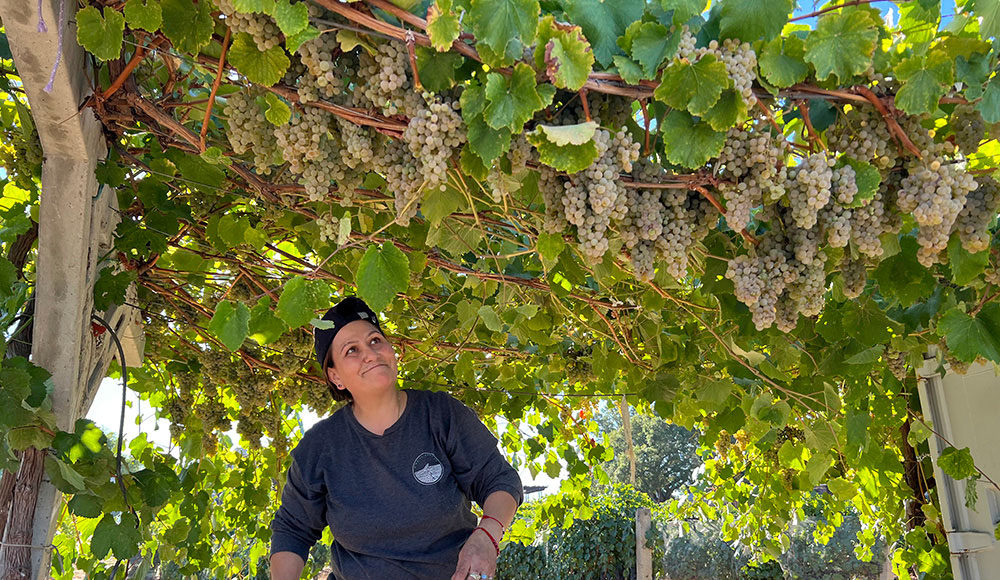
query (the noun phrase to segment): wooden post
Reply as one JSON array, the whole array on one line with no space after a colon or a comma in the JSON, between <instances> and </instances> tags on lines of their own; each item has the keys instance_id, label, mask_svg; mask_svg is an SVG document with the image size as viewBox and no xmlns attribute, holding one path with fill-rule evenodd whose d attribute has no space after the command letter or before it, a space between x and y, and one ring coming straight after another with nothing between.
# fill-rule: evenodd
<instances>
[{"instance_id":1,"label":"wooden post","mask_svg":"<svg viewBox=\"0 0 1000 580\"><path fill-rule=\"evenodd\" d=\"M651 512L649 508L642 507L636 510L636 580L653 580L652 563L652 551L646 547L646 536L651 526Z\"/></svg>"}]
</instances>

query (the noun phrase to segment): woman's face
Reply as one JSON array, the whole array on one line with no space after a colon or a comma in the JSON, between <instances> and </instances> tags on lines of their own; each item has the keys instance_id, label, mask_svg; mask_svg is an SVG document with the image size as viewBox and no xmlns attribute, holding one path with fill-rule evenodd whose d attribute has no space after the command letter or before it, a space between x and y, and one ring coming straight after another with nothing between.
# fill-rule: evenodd
<instances>
[{"instance_id":1,"label":"woman's face","mask_svg":"<svg viewBox=\"0 0 1000 580\"><path fill-rule=\"evenodd\" d=\"M374 389L395 388L397 379L397 361L395 351L384 335L372 323L362 320L358 320L349 323L336 334L330 348L332 363L327 369L328 378L341 389L347 388L355 397L361 391Z\"/></svg>"}]
</instances>

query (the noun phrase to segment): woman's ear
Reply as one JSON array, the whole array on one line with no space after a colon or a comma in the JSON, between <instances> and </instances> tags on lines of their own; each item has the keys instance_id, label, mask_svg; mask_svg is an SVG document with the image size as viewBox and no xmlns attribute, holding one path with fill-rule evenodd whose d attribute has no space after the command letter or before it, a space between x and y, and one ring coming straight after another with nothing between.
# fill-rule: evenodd
<instances>
[{"instance_id":1,"label":"woman's ear","mask_svg":"<svg viewBox=\"0 0 1000 580\"><path fill-rule=\"evenodd\" d=\"M343 390L346 388L341 380L338 372L335 367L330 366L326 368L326 372L328 380L334 384L338 390Z\"/></svg>"}]
</instances>

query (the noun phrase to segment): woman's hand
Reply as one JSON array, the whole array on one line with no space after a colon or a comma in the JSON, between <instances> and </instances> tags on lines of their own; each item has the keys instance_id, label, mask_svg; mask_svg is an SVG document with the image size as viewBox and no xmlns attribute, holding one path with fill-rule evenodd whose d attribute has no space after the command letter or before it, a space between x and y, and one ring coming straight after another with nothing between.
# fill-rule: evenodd
<instances>
[{"instance_id":1,"label":"woman's hand","mask_svg":"<svg viewBox=\"0 0 1000 580\"><path fill-rule=\"evenodd\" d=\"M479 579L483 573L487 578L492 579L495 573L498 554L491 540L482 529L476 529L467 540L460 552L456 570L450 580L470 580L474 577Z\"/></svg>"}]
</instances>

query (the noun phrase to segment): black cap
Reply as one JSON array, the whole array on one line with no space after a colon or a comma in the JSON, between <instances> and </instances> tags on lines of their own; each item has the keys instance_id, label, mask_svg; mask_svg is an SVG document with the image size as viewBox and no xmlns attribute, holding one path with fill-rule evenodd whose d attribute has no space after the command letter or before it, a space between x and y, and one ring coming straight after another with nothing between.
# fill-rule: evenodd
<instances>
[{"instance_id":1,"label":"black cap","mask_svg":"<svg viewBox=\"0 0 1000 580\"><path fill-rule=\"evenodd\" d=\"M314 343L317 360L322 366L335 335L349 323L358 320L364 320L374 325L382 333L378 318L374 311L362 300L355 296L349 296L328 310L321 320L332 322L333 326L328 329L314 328Z\"/></svg>"}]
</instances>

